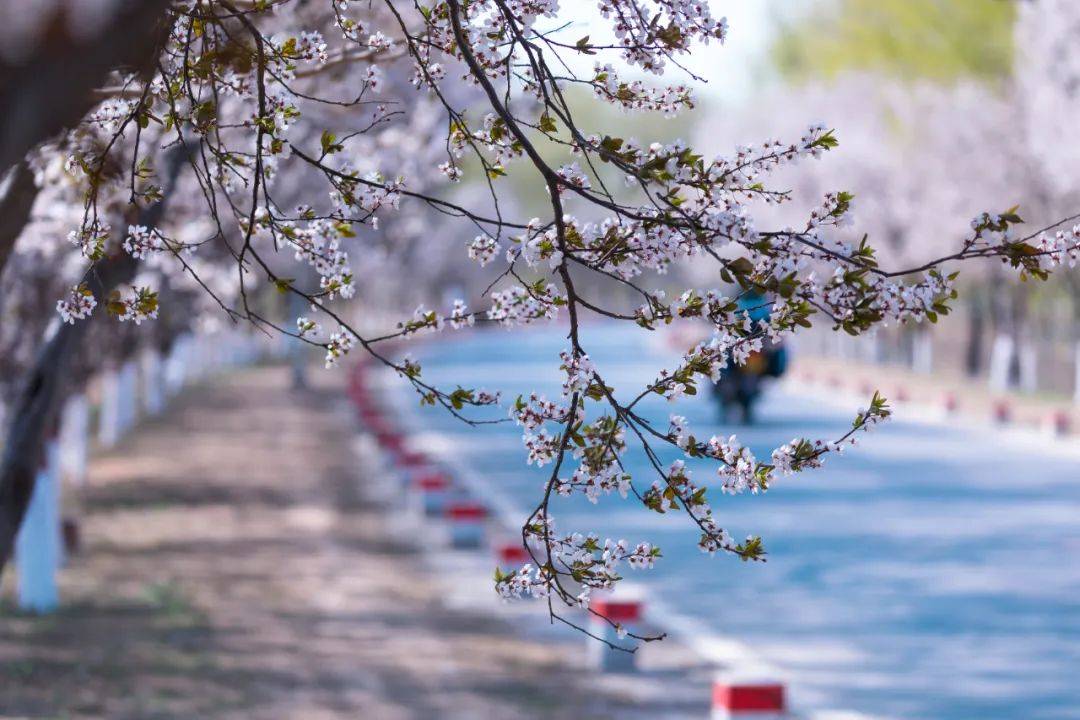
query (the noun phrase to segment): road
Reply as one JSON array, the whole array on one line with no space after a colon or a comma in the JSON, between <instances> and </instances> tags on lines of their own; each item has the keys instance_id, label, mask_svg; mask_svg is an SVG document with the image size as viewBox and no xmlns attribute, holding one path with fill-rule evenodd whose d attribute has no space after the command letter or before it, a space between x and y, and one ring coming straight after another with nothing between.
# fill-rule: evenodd
<instances>
[{"instance_id":1,"label":"road","mask_svg":"<svg viewBox=\"0 0 1080 720\"><path fill-rule=\"evenodd\" d=\"M1061 720L1080 717L1080 556L1080 453L1050 440L1041 442L986 428L957 428L903 417L899 417L823 469L781 480L765 495L713 499L713 506L734 537L762 534L769 554L766 564L747 564L728 557L702 555L694 545L697 535L682 516L658 515L612 495L594 506L581 499L559 500L552 510L561 527L659 543L665 555L655 570L635 573L632 579L709 632L745 642L781 669L800 708L840 708L882 718ZM536 389L552 397L559 395L558 352L567 345L562 332L549 329L514 333L477 331L411 348L430 383L502 390L507 398ZM839 398L813 397L785 386L772 389L762 401L757 424L749 428L721 427L709 394L672 405L659 397L645 404L646 414L664 426L670 412L687 416L698 437L736 432L761 457L795 436L828 439L844 433L858 407ZM519 428L510 423L473 429L435 409L414 410L413 424L453 445L459 458L501 499L523 509L537 501L546 472L525 466ZM597 325L586 330L584 343L606 380L625 397L674 363L675 355L637 332ZM642 454L631 451L629 467L641 488L653 482ZM693 464L699 478L708 477L705 466Z\"/></svg>"}]
</instances>

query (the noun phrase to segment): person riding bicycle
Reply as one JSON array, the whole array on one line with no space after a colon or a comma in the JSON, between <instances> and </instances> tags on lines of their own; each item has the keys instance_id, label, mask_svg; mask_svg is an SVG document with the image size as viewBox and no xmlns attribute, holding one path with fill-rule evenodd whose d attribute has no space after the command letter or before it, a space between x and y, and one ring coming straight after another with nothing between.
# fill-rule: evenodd
<instances>
[{"instance_id":1,"label":"person riding bicycle","mask_svg":"<svg viewBox=\"0 0 1080 720\"><path fill-rule=\"evenodd\" d=\"M788 360L786 346L765 339L762 349L751 353L742 365L733 364L724 370L715 388L725 420L729 420L733 410L738 407L743 423L753 422L753 405L760 393L763 378L780 378L786 370ZM747 315L755 323L768 322L771 312L771 304L764 295L753 289L743 293L738 300L738 313Z\"/></svg>"}]
</instances>

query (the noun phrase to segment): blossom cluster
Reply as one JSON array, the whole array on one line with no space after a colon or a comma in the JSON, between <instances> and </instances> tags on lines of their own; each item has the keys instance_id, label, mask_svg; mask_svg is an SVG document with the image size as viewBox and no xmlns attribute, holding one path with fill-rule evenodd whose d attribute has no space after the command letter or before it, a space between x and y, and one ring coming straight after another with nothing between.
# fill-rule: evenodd
<instances>
[{"instance_id":1,"label":"blossom cluster","mask_svg":"<svg viewBox=\"0 0 1080 720\"><path fill-rule=\"evenodd\" d=\"M619 570L624 565L632 569L650 569L661 556L660 548L644 541L631 547L625 540L600 539L596 534L569 533L560 535L556 534L553 520L541 512L529 522L525 529L525 538L533 554L542 553L550 564L538 565L529 562L509 573L496 572L496 591L506 599L519 598L524 596L547 597L553 594L587 609L594 591L612 589L621 578ZM561 573L572 576L579 588L572 596L560 579Z\"/></svg>"},{"instance_id":2,"label":"blossom cluster","mask_svg":"<svg viewBox=\"0 0 1080 720\"><path fill-rule=\"evenodd\" d=\"M566 304L567 299L553 283L539 284L531 286L513 286L502 291L492 293L490 308L487 312L487 318L508 327L523 325L542 320L553 320L557 317L559 307Z\"/></svg>"},{"instance_id":3,"label":"blossom cluster","mask_svg":"<svg viewBox=\"0 0 1080 720\"><path fill-rule=\"evenodd\" d=\"M130 321L137 325L145 321L157 318L159 306L157 292L145 286L133 287L125 291L115 290L108 297L107 308L109 313L115 316L121 321Z\"/></svg>"},{"instance_id":4,"label":"blossom cluster","mask_svg":"<svg viewBox=\"0 0 1080 720\"><path fill-rule=\"evenodd\" d=\"M84 283L71 290L67 298L57 301L57 311L64 323L74 324L76 320L81 320L87 318L97 305L97 301L92 292Z\"/></svg>"}]
</instances>

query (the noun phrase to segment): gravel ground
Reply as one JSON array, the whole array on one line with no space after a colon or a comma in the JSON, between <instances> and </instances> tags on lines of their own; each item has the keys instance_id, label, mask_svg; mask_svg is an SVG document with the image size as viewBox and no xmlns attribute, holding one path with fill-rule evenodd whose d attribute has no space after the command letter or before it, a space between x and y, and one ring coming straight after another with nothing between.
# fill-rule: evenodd
<instances>
[{"instance_id":1,"label":"gravel ground","mask_svg":"<svg viewBox=\"0 0 1080 720\"><path fill-rule=\"evenodd\" d=\"M677 678L659 674L638 681L598 678L582 669L583 643L579 637L559 641L524 630L482 608L461 608L441 601L440 582L416 554L393 538L386 510L365 500L363 473L350 450L354 429L337 387L344 374L314 373L318 387L300 393L288 390L288 374L283 368L259 368L228 375L186 391L163 417L144 422L114 450L94 455L88 485L78 495L84 547L60 575L64 608L48 617L24 616L11 610L11 572L6 573L0 616L0 718L353 718L645 718L703 716L706 696L676 691Z\"/></svg>"}]
</instances>

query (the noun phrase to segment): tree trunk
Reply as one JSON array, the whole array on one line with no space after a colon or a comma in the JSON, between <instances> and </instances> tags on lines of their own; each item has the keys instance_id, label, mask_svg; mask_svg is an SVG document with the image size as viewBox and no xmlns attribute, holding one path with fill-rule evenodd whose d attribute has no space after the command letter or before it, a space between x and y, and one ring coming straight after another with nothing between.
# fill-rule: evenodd
<instances>
[{"instance_id":1,"label":"tree trunk","mask_svg":"<svg viewBox=\"0 0 1080 720\"><path fill-rule=\"evenodd\" d=\"M33 492L34 482L45 443L48 429L55 418L62 401L62 386L71 356L78 352L85 336L89 319L73 324L61 323L42 349L26 378L21 391L12 406L12 416L0 469L0 577L11 555L16 535ZM132 280L138 265L129 254L121 252L96 263L87 280L87 285L103 307L112 288ZM164 198L168 198L188 152L179 146L167 153L164 171ZM158 224L163 214L166 200L162 200L139 213L138 223L153 228Z\"/></svg>"},{"instance_id":2,"label":"tree trunk","mask_svg":"<svg viewBox=\"0 0 1080 720\"><path fill-rule=\"evenodd\" d=\"M32 207L38 193L38 189L33 180L33 174L25 161L16 164L7 171L0 180L0 274L1 274L20 234L28 221Z\"/></svg>"},{"instance_id":3,"label":"tree trunk","mask_svg":"<svg viewBox=\"0 0 1080 720\"><path fill-rule=\"evenodd\" d=\"M0 574L10 557L14 540L33 492L35 477L39 466L47 429L53 421L61 399L61 387L71 355L78 351L86 332L86 321L73 324L61 324L40 352L13 407L13 415L0 468ZM102 305L112 288L133 278L136 262L128 255L124 254L97 263L97 270L89 275L88 284Z\"/></svg>"},{"instance_id":4,"label":"tree trunk","mask_svg":"<svg viewBox=\"0 0 1080 720\"><path fill-rule=\"evenodd\" d=\"M75 126L92 107L102 99L93 94L108 78L112 71L121 68L145 71L151 68L168 30L163 21L171 0L136 0L120 4L98 34L88 37L70 32L64 4L60 5L50 20L41 40L31 53L15 62L0 62L0 105L4 110L4 118L0 125L0 170L9 168L23 159L31 149L65 129Z\"/></svg>"},{"instance_id":5,"label":"tree trunk","mask_svg":"<svg viewBox=\"0 0 1080 720\"><path fill-rule=\"evenodd\" d=\"M983 368L985 314L983 301L980 294L973 293L968 315L968 331L964 363L966 375L970 377L977 377Z\"/></svg>"},{"instance_id":6,"label":"tree trunk","mask_svg":"<svg viewBox=\"0 0 1080 720\"><path fill-rule=\"evenodd\" d=\"M154 346L144 349L141 355L141 404L142 410L147 416L154 417L160 414L163 410L165 405L164 384L164 364L161 352L158 347Z\"/></svg>"}]
</instances>

